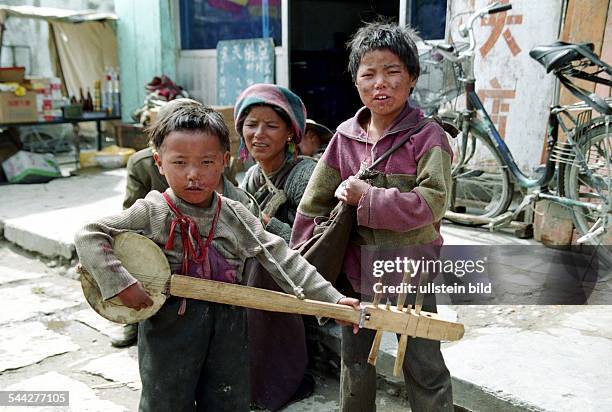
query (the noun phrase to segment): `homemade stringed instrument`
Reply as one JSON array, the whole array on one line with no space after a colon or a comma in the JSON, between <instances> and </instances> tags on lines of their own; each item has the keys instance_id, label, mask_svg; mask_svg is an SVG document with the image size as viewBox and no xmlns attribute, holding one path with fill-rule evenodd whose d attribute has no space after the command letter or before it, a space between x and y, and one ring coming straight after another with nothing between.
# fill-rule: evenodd
<instances>
[{"instance_id":1,"label":"homemade stringed instrument","mask_svg":"<svg viewBox=\"0 0 612 412\"><path fill-rule=\"evenodd\" d=\"M394 306L363 303L359 311L345 305L335 304L305 299L301 300L294 296L279 292L173 274L162 250L151 240L135 233L127 232L115 236L113 248L115 254L127 271L141 283L154 302L152 306L138 311L124 306L117 297L104 301L95 280L84 268L80 269L82 287L86 300L97 313L111 321L124 324L139 322L152 316L161 308L168 296L182 297L269 311L308 315L331 318L360 325L359 327L428 339L452 341L458 340L464 335L464 328L462 324L441 319L437 314L413 309L402 305Z\"/></svg>"}]
</instances>

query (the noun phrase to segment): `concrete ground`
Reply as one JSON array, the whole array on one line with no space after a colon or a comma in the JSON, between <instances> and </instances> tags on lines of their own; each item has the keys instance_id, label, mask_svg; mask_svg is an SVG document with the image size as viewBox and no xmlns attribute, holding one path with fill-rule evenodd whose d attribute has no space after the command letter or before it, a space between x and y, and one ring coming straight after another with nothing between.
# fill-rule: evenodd
<instances>
[{"instance_id":1,"label":"concrete ground","mask_svg":"<svg viewBox=\"0 0 612 412\"><path fill-rule=\"evenodd\" d=\"M45 384L79 389L87 403L96 396L102 405L89 410L133 410L138 386L134 349L116 350L108 348L108 338L101 333L109 327L88 310L75 282L71 279L74 254L73 235L85 222L120 210L125 182L125 168L56 180L43 185L0 185L0 232L8 242L0 246L8 255L0 255L4 267L0 273L0 328L3 338L0 354L0 388L39 388ZM612 367L612 305L505 305L476 306L440 305L440 312L446 317L465 324L466 334L459 342L443 343L443 354L453 377L455 404L466 409L477 411L504 411L535 410L558 411L593 411L612 410ZM544 248L532 240L521 240L505 234L445 224L442 229L446 244L463 245L498 245L500 249L513 245L522 245L540 254ZM386 336L382 344L377 369L384 379L380 397L390 396L378 408L382 411L393 411L406 405L389 404L402 399L392 395L398 392L391 375L396 349L394 336ZM508 266L509 276L516 276L516 289L522 291L521 278L526 272L543 276L541 287L555 274L554 259L547 265L526 268L518 261ZM330 388L319 404L291 410L333 410L337 408L336 381L327 377L321 388ZM37 266L6 269L10 255L25 253L20 248L36 253L43 262ZM598 285L588 297L588 303L610 303L608 285ZM338 351L337 328L327 328L322 340L330 349ZM68 365L73 375L59 373Z\"/></svg>"},{"instance_id":2,"label":"concrete ground","mask_svg":"<svg viewBox=\"0 0 612 412\"><path fill-rule=\"evenodd\" d=\"M5 241L0 241L0 358L0 391L31 390L69 390L70 409L28 406L27 411L55 411L59 410L108 412L137 410L141 385L138 371L136 347L119 349L111 347L108 335L121 327L105 320L96 314L83 300L79 282L69 277L74 272L66 273L66 267L56 265L53 260L33 254ZM283 410L291 412L328 411L337 410L339 386L332 365L321 369L315 377L317 383L314 394L308 398L290 405ZM395 386L381 379L377 399L378 408L383 411L396 412L407 410L407 403ZM24 407L8 407L0 405L0 411L21 411Z\"/></svg>"}]
</instances>

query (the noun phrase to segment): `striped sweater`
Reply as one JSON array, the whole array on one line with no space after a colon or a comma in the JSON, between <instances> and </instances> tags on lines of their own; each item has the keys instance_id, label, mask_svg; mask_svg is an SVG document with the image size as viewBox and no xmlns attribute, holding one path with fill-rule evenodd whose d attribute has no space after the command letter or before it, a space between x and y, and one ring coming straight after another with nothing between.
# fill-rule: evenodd
<instances>
[{"instance_id":1,"label":"striped sweater","mask_svg":"<svg viewBox=\"0 0 612 412\"><path fill-rule=\"evenodd\" d=\"M235 267L239 283L244 283L242 277L246 259L254 257L265 267L282 289L288 293L294 293L291 287L284 279L277 266L278 265L289 275L295 284L303 289L306 297L316 300L335 303L343 297L332 285L321 277L314 268L296 252L288 248L283 239L264 230L260 222L240 203L224 197L212 244L231 266ZM162 250L168 239L171 223L174 216L160 192L152 191L143 199L139 199L129 208L118 214L106 217L85 225L75 236L75 245L81 263L97 281L104 299L109 299L137 281L121 265L112 251L113 236L126 231L136 232L154 241ZM175 196L171 189L167 189L170 198L182 213L194 219L203 238L208 234L215 210L214 206L207 208L196 207L185 202ZM177 225L173 250L164 250L173 273L178 273L181 267L182 251L180 229ZM277 263L271 261L265 256L262 245L269 251ZM216 205L218 196L215 192L212 205Z\"/></svg>"},{"instance_id":2,"label":"striped sweater","mask_svg":"<svg viewBox=\"0 0 612 412\"><path fill-rule=\"evenodd\" d=\"M412 245L441 245L443 241L439 231L440 222L446 210L451 181L450 173L452 152L445 133L438 124L430 123L375 168L381 173L371 181L371 187L361 198L357 207L357 227L345 256L343 269L355 290L360 292L361 268L360 246L369 245L397 247ZM358 173L362 163L370 164L395 144L424 117L422 111L407 104L398 118L375 144L367 143L367 135L362 125L367 123L371 113L366 107L360 109L354 117L341 124L315 169L300 203L292 232L291 245L297 246L312 237L316 216L327 216L338 201L334 196L335 189L343 180Z\"/></svg>"}]
</instances>

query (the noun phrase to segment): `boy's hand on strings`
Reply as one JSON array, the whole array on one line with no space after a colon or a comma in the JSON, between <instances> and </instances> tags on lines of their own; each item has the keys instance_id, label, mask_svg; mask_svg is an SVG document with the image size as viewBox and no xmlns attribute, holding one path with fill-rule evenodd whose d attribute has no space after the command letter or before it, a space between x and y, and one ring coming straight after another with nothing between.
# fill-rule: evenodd
<instances>
[{"instance_id":1,"label":"boy's hand on strings","mask_svg":"<svg viewBox=\"0 0 612 412\"><path fill-rule=\"evenodd\" d=\"M345 187L343 191L342 190L338 196L338 199L348 204L353 206L357 206L362 196L367 192L370 187L370 185L364 181L353 176L352 176L347 179Z\"/></svg>"},{"instance_id":2,"label":"boy's hand on strings","mask_svg":"<svg viewBox=\"0 0 612 412\"><path fill-rule=\"evenodd\" d=\"M337 303L339 304L353 307L356 310L360 310L360 302L358 299L347 297L345 297L340 299ZM347 322L336 320L336 323L343 326L350 326L351 324L350 322ZM352 324L353 327L353 333L356 334L358 333L359 327L357 324Z\"/></svg>"},{"instance_id":3,"label":"boy's hand on strings","mask_svg":"<svg viewBox=\"0 0 612 412\"><path fill-rule=\"evenodd\" d=\"M117 296L125 306L137 310L137 311L151 306L154 302L146 292L140 282L136 282L120 292Z\"/></svg>"}]
</instances>

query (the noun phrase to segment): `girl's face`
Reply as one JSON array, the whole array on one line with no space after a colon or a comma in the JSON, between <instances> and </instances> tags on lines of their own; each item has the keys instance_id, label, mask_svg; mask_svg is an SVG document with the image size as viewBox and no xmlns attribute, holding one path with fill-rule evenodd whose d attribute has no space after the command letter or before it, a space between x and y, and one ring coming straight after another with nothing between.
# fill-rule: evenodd
<instances>
[{"instance_id":1,"label":"girl's face","mask_svg":"<svg viewBox=\"0 0 612 412\"><path fill-rule=\"evenodd\" d=\"M285 156L285 147L289 139L292 135L292 131L283 119L270 106L253 106L245 119L242 127L242 131L245 141L246 147L253 158L260 163L278 163L279 168Z\"/></svg>"},{"instance_id":2,"label":"girl's face","mask_svg":"<svg viewBox=\"0 0 612 412\"><path fill-rule=\"evenodd\" d=\"M372 116L392 120L399 115L407 101L411 90L415 85L417 79L409 74L404 64L396 54L386 49L369 51L362 58L357 72L355 84L363 104L371 110Z\"/></svg>"},{"instance_id":3,"label":"girl's face","mask_svg":"<svg viewBox=\"0 0 612 412\"><path fill-rule=\"evenodd\" d=\"M166 136L158 153L154 153L154 158L161 174L165 176L169 185L177 196L186 202L197 206L209 207L213 193L220 181L229 152L224 151L217 136L199 131L174 131Z\"/></svg>"}]
</instances>

